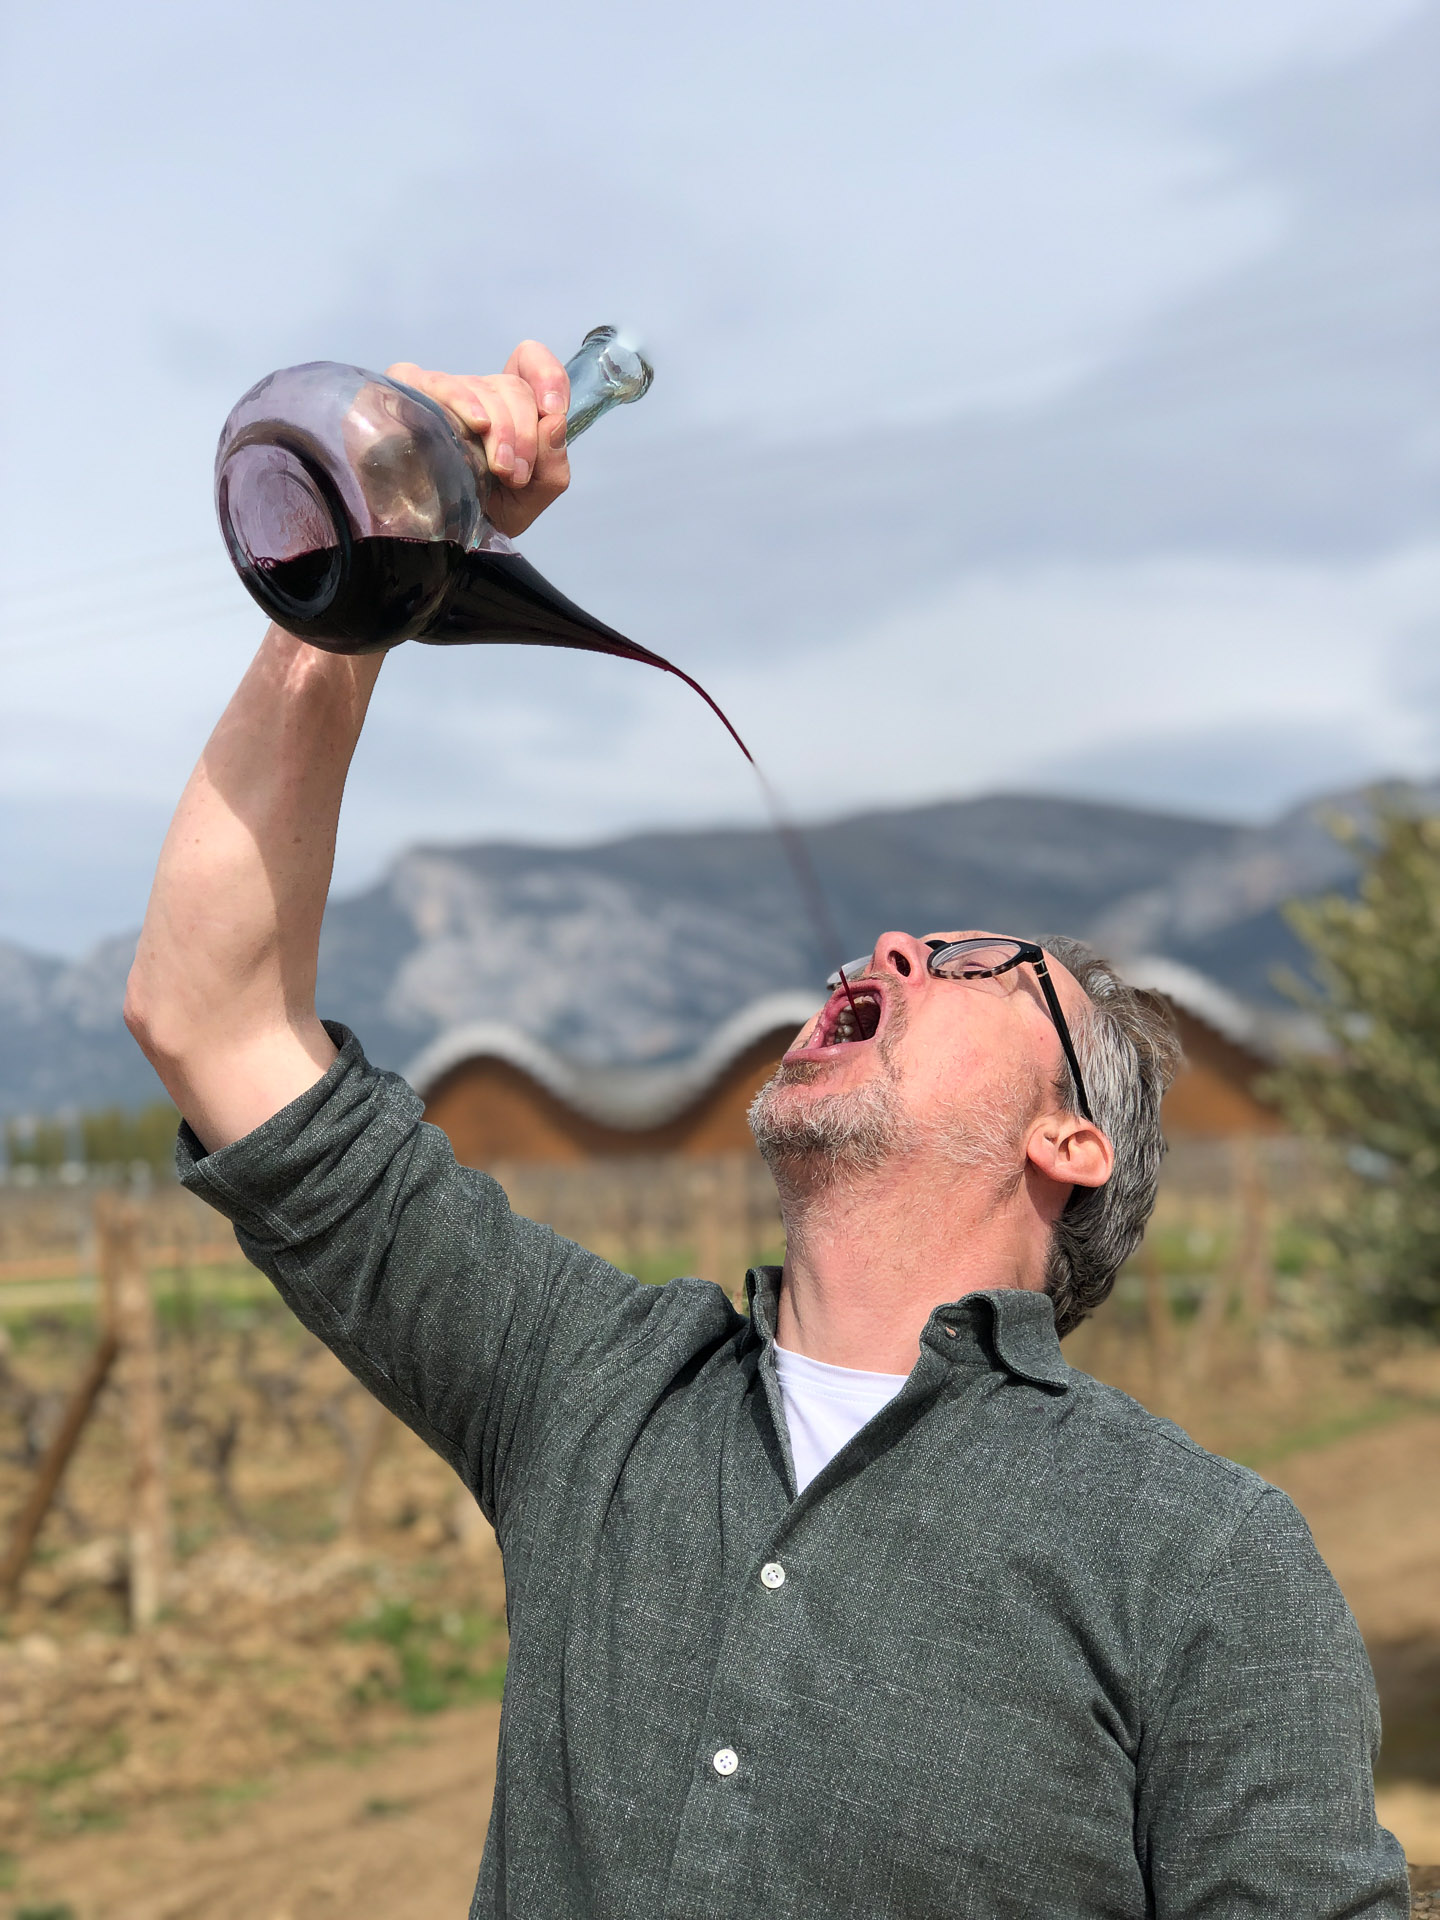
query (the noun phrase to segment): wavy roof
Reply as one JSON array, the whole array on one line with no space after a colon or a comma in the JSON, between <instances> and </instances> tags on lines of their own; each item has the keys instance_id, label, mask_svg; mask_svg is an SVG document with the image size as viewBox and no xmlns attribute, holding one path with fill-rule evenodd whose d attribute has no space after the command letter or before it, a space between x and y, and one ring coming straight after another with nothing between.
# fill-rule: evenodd
<instances>
[{"instance_id":1,"label":"wavy roof","mask_svg":"<svg viewBox=\"0 0 1440 1920\"><path fill-rule=\"evenodd\" d=\"M404 1076L422 1097L428 1097L445 1076L468 1061L498 1059L519 1070L580 1115L612 1128L637 1131L664 1125L690 1108L749 1047L768 1035L797 1030L816 1010L816 996L800 991L769 994L746 1005L718 1028L702 1048L684 1059L659 1065L586 1066L567 1059L510 1025L496 1022L465 1023L438 1037L407 1066ZM1202 974L1162 956L1142 956L1120 969L1134 987L1157 993L1228 1040L1264 1057L1273 1057L1282 1038L1315 1041L1295 1016L1276 1015L1253 1008Z\"/></svg>"},{"instance_id":2,"label":"wavy roof","mask_svg":"<svg viewBox=\"0 0 1440 1920\"><path fill-rule=\"evenodd\" d=\"M511 1026L499 1023L470 1023L443 1034L411 1062L403 1075L422 1097L427 1097L446 1074L468 1061L486 1058L501 1060L523 1072L578 1113L604 1125L636 1131L666 1124L694 1104L741 1054L768 1034L797 1030L816 1011L816 995L803 992L781 992L756 999L722 1024L700 1050L684 1059L657 1066L589 1067L570 1061Z\"/></svg>"}]
</instances>

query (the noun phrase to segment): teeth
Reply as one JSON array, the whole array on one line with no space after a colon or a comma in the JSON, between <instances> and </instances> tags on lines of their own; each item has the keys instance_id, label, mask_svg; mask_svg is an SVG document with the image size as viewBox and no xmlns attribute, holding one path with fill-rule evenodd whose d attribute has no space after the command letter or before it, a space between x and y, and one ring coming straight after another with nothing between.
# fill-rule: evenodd
<instances>
[{"instance_id":1,"label":"teeth","mask_svg":"<svg viewBox=\"0 0 1440 1920\"><path fill-rule=\"evenodd\" d=\"M875 1015L875 1021L870 1024L870 1032L878 1024L879 1004L877 997L872 994L856 995L856 1004L854 1008L848 1003L842 1007L835 1016L826 1044L835 1045L850 1043L865 1039L868 1035L856 1009L862 1008Z\"/></svg>"}]
</instances>

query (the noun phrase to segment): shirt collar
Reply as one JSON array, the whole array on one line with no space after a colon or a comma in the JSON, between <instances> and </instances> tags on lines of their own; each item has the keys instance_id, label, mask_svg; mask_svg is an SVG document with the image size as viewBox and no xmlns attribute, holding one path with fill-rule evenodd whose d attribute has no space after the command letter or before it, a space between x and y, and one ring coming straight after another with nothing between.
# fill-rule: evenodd
<instances>
[{"instance_id":1,"label":"shirt collar","mask_svg":"<svg viewBox=\"0 0 1440 1920\"><path fill-rule=\"evenodd\" d=\"M992 1365L998 1362L1009 1373L1028 1382L1062 1391L1069 1390L1071 1371L1062 1354L1054 1325L1053 1304L1047 1294L1024 1289L998 1289L968 1293L935 1309L921 1336L922 1344L953 1365L978 1359ZM745 1280L753 1327L767 1349L773 1345L782 1268L770 1266L751 1269Z\"/></svg>"}]
</instances>

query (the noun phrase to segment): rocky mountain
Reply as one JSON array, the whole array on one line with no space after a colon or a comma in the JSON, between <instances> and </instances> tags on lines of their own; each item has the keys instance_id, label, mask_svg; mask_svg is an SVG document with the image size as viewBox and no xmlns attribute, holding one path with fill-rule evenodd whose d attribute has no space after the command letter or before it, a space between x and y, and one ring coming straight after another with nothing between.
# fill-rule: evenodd
<instances>
[{"instance_id":1,"label":"rocky mountain","mask_svg":"<svg viewBox=\"0 0 1440 1920\"><path fill-rule=\"evenodd\" d=\"M692 1052L717 1024L763 992L819 988L836 956L804 912L803 899L776 835L751 829L638 834L582 849L500 843L411 849L369 890L332 902L322 942L321 1010L356 1027L376 1061L401 1068L442 1032L469 1021L505 1021L580 1063L657 1062ZM1365 795L1338 794L1256 827L1044 796L1003 794L850 817L806 830L805 842L846 958L866 950L881 929L981 926L1024 934L1078 933L1117 955L1159 954L1191 966L1248 1001L1279 1005L1273 971L1302 957L1279 911L1285 899L1353 882L1354 860L1325 827L1327 813L1367 807ZM154 1098L156 1084L120 1024L119 1011L133 936L110 939L75 963L0 944L0 1110L37 1112ZM1440 805L1440 783L1406 792L1416 804Z\"/></svg>"}]
</instances>

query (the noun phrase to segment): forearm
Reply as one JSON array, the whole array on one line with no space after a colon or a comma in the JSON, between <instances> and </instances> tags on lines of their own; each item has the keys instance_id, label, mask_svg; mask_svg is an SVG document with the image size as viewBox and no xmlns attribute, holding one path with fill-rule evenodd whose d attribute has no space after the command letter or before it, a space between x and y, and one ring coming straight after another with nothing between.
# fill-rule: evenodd
<instances>
[{"instance_id":1,"label":"forearm","mask_svg":"<svg viewBox=\"0 0 1440 1920\"><path fill-rule=\"evenodd\" d=\"M272 627L186 786L161 855L127 996L126 1020L200 1140L211 1150L251 1130L322 1076L335 1051L315 1011L315 982L319 940L345 780L382 658L328 655Z\"/></svg>"}]
</instances>

